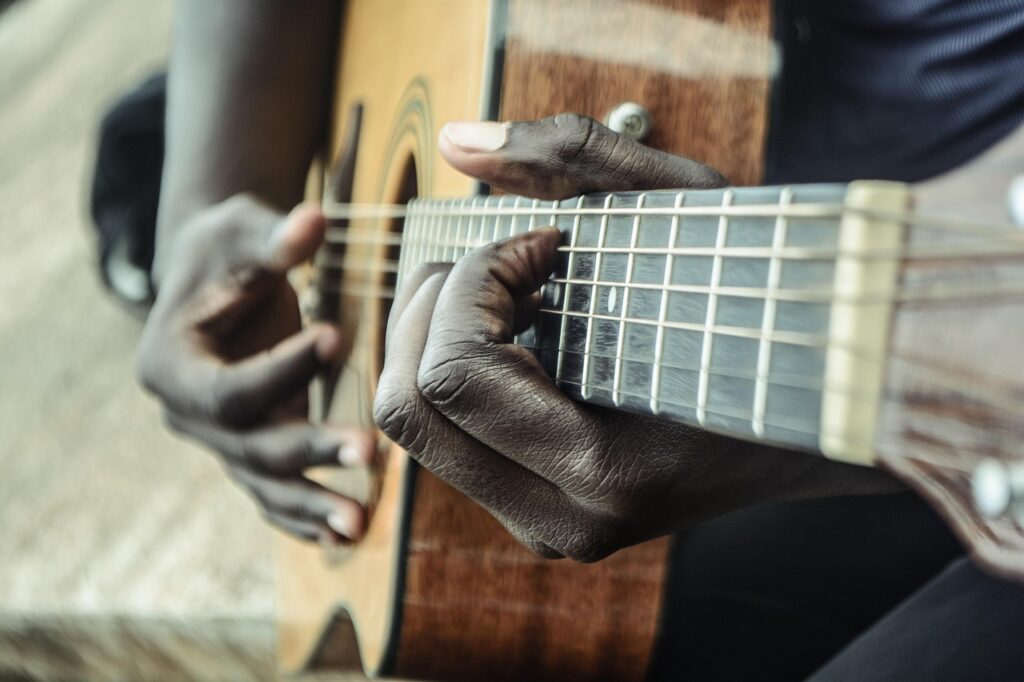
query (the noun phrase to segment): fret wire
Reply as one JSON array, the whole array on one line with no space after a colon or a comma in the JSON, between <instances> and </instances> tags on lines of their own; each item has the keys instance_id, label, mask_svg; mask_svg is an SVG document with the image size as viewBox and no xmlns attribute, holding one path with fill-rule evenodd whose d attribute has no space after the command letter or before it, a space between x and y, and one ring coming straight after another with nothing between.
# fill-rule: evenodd
<instances>
[{"instance_id":1,"label":"fret wire","mask_svg":"<svg viewBox=\"0 0 1024 682\"><path fill-rule=\"evenodd\" d=\"M472 219L471 214L458 214L457 221L454 214L449 214L446 218L442 217L440 221L440 238L444 247L442 258L443 262L455 262L459 241L457 233L463 221Z\"/></svg>"},{"instance_id":2,"label":"fret wire","mask_svg":"<svg viewBox=\"0 0 1024 682\"><path fill-rule=\"evenodd\" d=\"M454 239L453 241L450 234L452 227L451 220L445 221L440 211L439 211L436 218L436 222L438 237L443 247L440 260L448 262L453 261L454 251Z\"/></svg>"},{"instance_id":3,"label":"fret wire","mask_svg":"<svg viewBox=\"0 0 1024 682\"><path fill-rule=\"evenodd\" d=\"M632 281L634 275L635 259L633 254L628 254L627 259L627 264L620 313L619 331L617 341L617 349L613 377L613 401L616 406L620 404L619 391L622 376L622 358L625 336L625 319L628 308ZM630 246L634 249L637 245L641 216L638 212L633 222L630 238ZM646 193L641 193L638 197L636 204L637 210L642 209L646 200ZM595 279L599 279L598 273L595 273Z\"/></svg>"},{"instance_id":4,"label":"fret wire","mask_svg":"<svg viewBox=\"0 0 1024 682\"><path fill-rule=\"evenodd\" d=\"M436 260L436 249L437 241L435 237L433 221L426 216L422 215L418 217L424 235L424 239L429 245L427 258L431 261ZM403 272L407 274L413 264L407 263L404 267Z\"/></svg>"},{"instance_id":5,"label":"fret wire","mask_svg":"<svg viewBox=\"0 0 1024 682\"><path fill-rule=\"evenodd\" d=\"M470 247L469 240L469 235L473 227L473 221L478 217L471 215L467 215L465 221L461 218L456 222L452 234L452 255L451 262L454 263L460 259ZM465 230L465 237L462 235ZM482 216L479 220L483 220ZM486 205L486 199L484 201Z\"/></svg>"},{"instance_id":6,"label":"fret wire","mask_svg":"<svg viewBox=\"0 0 1024 682\"><path fill-rule=\"evenodd\" d=\"M431 261L435 262L444 260L445 255L443 247L443 241L441 231L436 217L427 216L427 220L425 222L428 234L431 234L431 240L434 246Z\"/></svg>"},{"instance_id":7,"label":"fret wire","mask_svg":"<svg viewBox=\"0 0 1024 682\"><path fill-rule=\"evenodd\" d=\"M427 255L426 251L427 243L419 218L413 215L411 221L406 221L408 231L415 247L412 251L411 260L418 265L426 260ZM405 248L404 243L400 250L400 259L404 256Z\"/></svg>"},{"instance_id":8,"label":"fret wire","mask_svg":"<svg viewBox=\"0 0 1024 682\"><path fill-rule=\"evenodd\" d=\"M574 247L577 243L580 223L582 216L578 214L574 217L570 240L570 244ZM560 323L559 346L564 347L565 343L569 316L564 314ZM566 284L562 289L562 313L567 313L569 309L570 288ZM561 378L564 364L564 354L558 352L555 376L556 380ZM567 268L567 276L571 276L574 270L575 260L575 253L569 253ZM578 208L582 206L583 200L582 196L577 199ZM558 208L560 202L556 200L553 205Z\"/></svg>"},{"instance_id":9,"label":"fret wire","mask_svg":"<svg viewBox=\"0 0 1024 682\"><path fill-rule=\"evenodd\" d=\"M473 245L470 236L473 230L474 222L478 217L468 212L464 217L462 216L455 222L453 230L451 231L450 244L452 248L452 257L451 262L457 262Z\"/></svg>"},{"instance_id":10,"label":"fret wire","mask_svg":"<svg viewBox=\"0 0 1024 682\"><path fill-rule=\"evenodd\" d=\"M509 220L507 230L507 237L503 236L505 232L500 223L500 221L496 223L496 227L501 240L514 236L516 233L517 216L513 213L511 216L507 216ZM513 201L518 203L518 196ZM513 209L516 204L513 202Z\"/></svg>"},{"instance_id":11,"label":"fret wire","mask_svg":"<svg viewBox=\"0 0 1024 682\"><path fill-rule=\"evenodd\" d=\"M452 243L453 251L452 262L458 262L470 247L469 236L473 228L473 222L477 217L472 215L468 215L465 220L461 219L456 222L452 232L453 238ZM465 236L462 235L465 231ZM483 220L483 218L478 219Z\"/></svg>"},{"instance_id":12,"label":"fret wire","mask_svg":"<svg viewBox=\"0 0 1024 682\"><path fill-rule=\"evenodd\" d=\"M752 381L762 378L770 385L820 392L835 392L852 396L858 400L874 400L878 396L868 392L855 390L844 386L825 386L822 380L790 374L761 376L756 372L732 369L727 367L719 368L712 367L709 371L713 377L727 377ZM650 366L652 370L656 368L682 370L693 372L699 372L699 364L685 364L685 360L675 362L663 357L658 363L634 357L616 355L594 351L588 353L571 347L557 348L557 352L563 352L568 355L582 357L588 354L595 358L610 360L620 359L624 361ZM549 349L533 345L516 343L529 351L540 351Z\"/></svg>"},{"instance_id":13,"label":"fret wire","mask_svg":"<svg viewBox=\"0 0 1024 682\"><path fill-rule=\"evenodd\" d=\"M534 212L531 212L528 224L528 231L534 231L536 228L536 217L535 213L540 203L538 199L532 199L532 209Z\"/></svg>"},{"instance_id":14,"label":"fret wire","mask_svg":"<svg viewBox=\"0 0 1024 682\"><path fill-rule=\"evenodd\" d=\"M502 219L507 217L511 220L514 219L514 216L499 215L495 216L494 224L492 228L492 232L497 232L500 236L504 231L502 224ZM503 195L498 198L499 208L504 207L510 196ZM499 240L491 240L491 242L497 241ZM499 237L501 240L503 237Z\"/></svg>"},{"instance_id":15,"label":"fret wire","mask_svg":"<svg viewBox=\"0 0 1024 682\"><path fill-rule=\"evenodd\" d=\"M396 290L403 274L408 272L418 266L424 260L427 241L426 237L427 223L422 217L412 216L412 220L407 219L403 231L403 244L399 246L399 274L396 278ZM414 251L407 248L405 243L406 237L419 243L419 248ZM366 271L371 270L375 264L371 263L364 266ZM386 263L378 263L375 265L386 265Z\"/></svg>"},{"instance_id":16,"label":"fret wire","mask_svg":"<svg viewBox=\"0 0 1024 682\"><path fill-rule=\"evenodd\" d=\"M509 237L510 237L516 234L518 216L513 213L510 220L509 233ZM520 206L520 202L522 198L517 196L513 203L513 209L518 209Z\"/></svg>"},{"instance_id":17,"label":"fret wire","mask_svg":"<svg viewBox=\"0 0 1024 682\"><path fill-rule=\"evenodd\" d=\"M472 215L464 215L450 212L448 216L442 219L442 238L445 248L444 260L448 262L455 262L458 258L458 251L461 240L460 233L464 223L472 221Z\"/></svg>"},{"instance_id":18,"label":"fret wire","mask_svg":"<svg viewBox=\"0 0 1024 682\"><path fill-rule=\"evenodd\" d=\"M457 261L458 257L458 251L460 247L460 239L459 232L461 229L463 222L471 222L472 218L472 214L468 213L460 216L458 222L453 222L452 216L450 215L443 231L445 242L447 247L445 261L453 263Z\"/></svg>"},{"instance_id":19,"label":"fret wire","mask_svg":"<svg viewBox=\"0 0 1024 682\"><path fill-rule=\"evenodd\" d=\"M478 228L467 252L476 248L487 242L486 241L485 232L487 228L488 221L483 217L481 216ZM493 202L495 198L491 197L488 197L487 201ZM497 207L500 209L500 200L499 198ZM468 233L467 231L467 241L468 239ZM495 220L499 219L497 216Z\"/></svg>"},{"instance_id":20,"label":"fret wire","mask_svg":"<svg viewBox=\"0 0 1024 682\"><path fill-rule=\"evenodd\" d=\"M490 243L498 242L501 238L500 233L500 215L496 216L493 224L491 228L491 236Z\"/></svg>"},{"instance_id":21,"label":"fret wire","mask_svg":"<svg viewBox=\"0 0 1024 682\"><path fill-rule=\"evenodd\" d=\"M782 422L778 421L778 417L767 425L809 436L819 436L819 429L818 424L811 421L789 417L782 417ZM751 413L747 410L724 407L705 408L706 414L745 421L751 421ZM671 406L689 410L696 409L697 405L678 400L661 399L661 403ZM583 394L582 383L566 379L555 382L560 389L566 386L580 387L580 393L584 400L591 399ZM642 395L624 390L623 395L629 397L646 399L646 395ZM799 423L803 426L795 426Z\"/></svg>"},{"instance_id":22,"label":"fret wire","mask_svg":"<svg viewBox=\"0 0 1024 682\"><path fill-rule=\"evenodd\" d=\"M451 237L452 255L450 262L454 263L458 262L470 246L468 239L468 235L471 231L473 226L473 222L476 216L470 214L466 216L464 220L461 218L455 222L451 231ZM465 230L466 237L462 236Z\"/></svg>"},{"instance_id":23,"label":"fret wire","mask_svg":"<svg viewBox=\"0 0 1024 682\"><path fill-rule=\"evenodd\" d=\"M435 242L437 249L437 254L436 261L449 261L448 253L449 243L447 238L448 226L441 219L439 211L438 214L431 223L432 229L435 235Z\"/></svg>"},{"instance_id":24,"label":"fret wire","mask_svg":"<svg viewBox=\"0 0 1024 682\"><path fill-rule=\"evenodd\" d=\"M752 430L759 437L764 437L768 387L767 375L770 369L772 343L769 337L774 328L777 308L777 298L768 295L765 299L762 326L762 335L758 345L757 372L753 410ZM773 292L779 289L781 281L782 260L774 256L770 259L767 280L767 290ZM774 230L772 248L776 251L784 248L787 238L788 220L780 215L777 219ZM792 188L786 187L780 191L779 205L784 208L793 202L793 193Z\"/></svg>"},{"instance_id":25,"label":"fret wire","mask_svg":"<svg viewBox=\"0 0 1024 682\"><path fill-rule=\"evenodd\" d=\"M651 393L651 410L656 416L659 412L659 404L661 369L660 362L663 355L665 334L665 323L667 318L669 291L664 289L660 300L659 317L657 324L655 348L655 364L652 372ZM670 284L674 267L674 256L671 252L666 255L665 271L662 284L666 287ZM676 215L672 218L668 245L673 248L677 242L680 217ZM673 203L676 208L681 207L685 198L685 192L677 192Z\"/></svg>"},{"instance_id":26,"label":"fret wire","mask_svg":"<svg viewBox=\"0 0 1024 682\"><path fill-rule=\"evenodd\" d=\"M435 222L429 219L423 219L423 226L425 238L429 246L427 260L430 262L437 262L443 259L443 255L440 232Z\"/></svg>"},{"instance_id":27,"label":"fret wire","mask_svg":"<svg viewBox=\"0 0 1024 682\"><path fill-rule=\"evenodd\" d=\"M433 260L433 252L435 244L432 238L431 226L429 221L423 215L416 215L415 217L418 228L421 234L421 238L424 244L424 258L429 261ZM409 265L403 253L399 257L402 262L400 269L403 277L408 271Z\"/></svg>"},{"instance_id":28,"label":"fret wire","mask_svg":"<svg viewBox=\"0 0 1024 682\"><path fill-rule=\"evenodd\" d=\"M723 260L721 253L726 245L729 223L727 215L723 212L719 219L716 247L718 253L714 256L711 275L711 284L712 290L708 295L708 301L702 350L701 368L699 376L697 418L701 426L705 425L706 420L710 378L708 373L712 356L713 335L711 329L716 322L718 298L717 289L720 285ZM733 201L733 190L726 190L723 195L722 203L723 209Z\"/></svg>"},{"instance_id":29,"label":"fret wire","mask_svg":"<svg viewBox=\"0 0 1024 682\"><path fill-rule=\"evenodd\" d=\"M597 284L592 284L589 305L590 316L587 320L584 349L590 351L593 340L593 330L598 294ZM588 389L590 369L590 354L584 356L582 371L582 394L585 399L590 398ZM598 247L604 247L606 240L608 223L610 216L606 214L601 217L598 238ZM603 258L603 254L599 250L594 259L594 281L596 282L600 275ZM609 194L604 201L605 208L610 208L613 195Z\"/></svg>"}]
</instances>

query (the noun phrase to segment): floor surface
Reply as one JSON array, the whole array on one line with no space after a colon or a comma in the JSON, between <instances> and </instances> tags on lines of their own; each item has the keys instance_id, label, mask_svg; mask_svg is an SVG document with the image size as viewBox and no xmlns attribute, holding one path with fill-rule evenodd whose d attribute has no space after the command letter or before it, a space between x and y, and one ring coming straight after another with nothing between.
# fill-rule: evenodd
<instances>
[{"instance_id":1,"label":"floor surface","mask_svg":"<svg viewBox=\"0 0 1024 682\"><path fill-rule=\"evenodd\" d=\"M104 294L95 271L92 235L86 216L86 197L97 123L109 100L164 65L169 42L170 0L20 0L0 14L0 317L0 677L71 678L92 660L100 677L148 678L153 671L138 653L134 667L97 642L137 625L184 643L190 665L201 661L204 645L221 657L230 649L238 651L239 668L193 667L180 670L181 676L215 679L265 679L273 676L273 588L271 535L255 514L251 503L226 480L214 457L165 433L156 404L137 387L133 377L133 352L142 324Z\"/></svg>"}]
</instances>

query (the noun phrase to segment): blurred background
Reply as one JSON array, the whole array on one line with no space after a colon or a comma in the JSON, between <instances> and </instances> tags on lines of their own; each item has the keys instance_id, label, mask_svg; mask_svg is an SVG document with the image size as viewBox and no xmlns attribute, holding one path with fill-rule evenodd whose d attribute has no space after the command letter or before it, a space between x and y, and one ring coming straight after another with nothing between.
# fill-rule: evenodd
<instances>
[{"instance_id":1,"label":"blurred background","mask_svg":"<svg viewBox=\"0 0 1024 682\"><path fill-rule=\"evenodd\" d=\"M224 477L214 457L165 433L157 406L135 385L133 352L143 322L104 291L97 271L94 233L88 218L88 195L100 118L112 101L164 66L169 45L172 2L163 0L0 0L0 320L0 679L274 679L274 591L270 532L260 521L250 502Z\"/></svg>"}]
</instances>

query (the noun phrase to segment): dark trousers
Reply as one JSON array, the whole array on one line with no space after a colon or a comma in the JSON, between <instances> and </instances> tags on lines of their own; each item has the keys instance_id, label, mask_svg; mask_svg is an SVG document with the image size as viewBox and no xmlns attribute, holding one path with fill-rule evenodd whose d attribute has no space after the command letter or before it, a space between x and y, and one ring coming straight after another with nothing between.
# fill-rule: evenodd
<instances>
[{"instance_id":1,"label":"dark trousers","mask_svg":"<svg viewBox=\"0 0 1024 682\"><path fill-rule=\"evenodd\" d=\"M964 558L962 549L939 518L911 493L887 496L841 498L755 507L708 522L677 537L660 641L651 676L657 680L811 680L818 682L837 680L940 681L1024 679L1024 588L984 575Z\"/></svg>"}]
</instances>

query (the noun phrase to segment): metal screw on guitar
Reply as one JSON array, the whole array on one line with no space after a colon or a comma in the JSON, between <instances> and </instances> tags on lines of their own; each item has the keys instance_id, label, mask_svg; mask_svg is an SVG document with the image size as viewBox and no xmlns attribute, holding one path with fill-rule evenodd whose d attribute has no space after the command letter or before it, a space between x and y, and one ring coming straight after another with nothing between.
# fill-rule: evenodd
<instances>
[{"instance_id":1,"label":"metal screw on guitar","mask_svg":"<svg viewBox=\"0 0 1024 682\"><path fill-rule=\"evenodd\" d=\"M972 490L975 506L981 514L988 518L996 518L1009 512L1018 523L1024 525L1024 462L1008 464L998 460L988 458L981 461L976 467L972 475Z\"/></svg>"},{"instance_id":2,"label":"metal screw on guitar","mask_svg":"<svg viewBox=\"0 0 1024 682\"><path fill-rule=\"evenodd\" d=\"M649 111L640 104L633 102L624 102L617 105L606 117L605 124L613 131L639 142L645 140L651 132L652 123Z\"/></svg>"}]
</instances>

